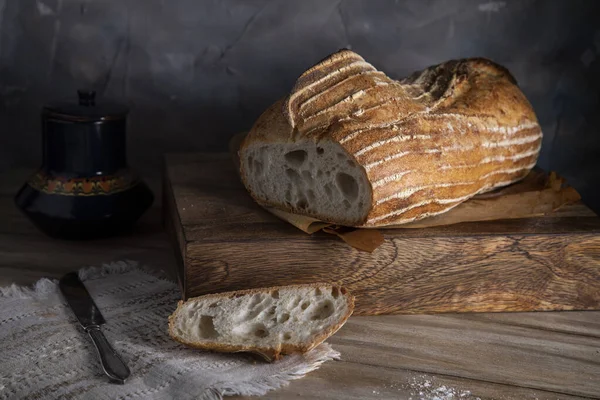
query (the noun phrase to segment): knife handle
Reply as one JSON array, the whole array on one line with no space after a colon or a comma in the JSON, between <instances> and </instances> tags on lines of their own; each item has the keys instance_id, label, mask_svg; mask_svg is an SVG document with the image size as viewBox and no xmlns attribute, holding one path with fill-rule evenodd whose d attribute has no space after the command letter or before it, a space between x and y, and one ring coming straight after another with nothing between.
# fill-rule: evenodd
<instances>
[{"instance_id":1,"label":"knife handle","mask_svg":"<svg viewBox=\"0 0 600 400\"><path fill-rule=\"evenodd\" d=\"M86 330L93 342L97 350L105 374L113 381L123 384L130 374L130 370L118 354L112 347L98 326L89 326Z\"/></svg>"}]
</instances>

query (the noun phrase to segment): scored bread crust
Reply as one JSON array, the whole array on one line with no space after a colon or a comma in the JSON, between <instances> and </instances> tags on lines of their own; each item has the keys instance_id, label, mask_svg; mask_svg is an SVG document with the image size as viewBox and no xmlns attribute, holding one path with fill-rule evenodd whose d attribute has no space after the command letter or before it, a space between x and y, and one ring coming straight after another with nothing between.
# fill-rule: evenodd
<instances>
[{"instance_id":1,"label":"scored bread crust","mask_svg":"<svg viewBox=\"0 0 600 400\"><path fill-rule=\"evenodd\" d=\"M372 203L367 214L356 220L334 220L328 215L320 215L258 195L251 187L252 177L242 161L240 168L242 179L250 193L259 204L313 217L329 222L359 227L374 227L406 223L445 212L477 194L513 183L525 177L537 162L542 140L542 132L533 109L508 70L492 61L481 58L453 60L425 69L399 81L391 79L351 51L342 50L317 64L299 77L289 96L276 102L261 115L241 145L239 153L243 161L247 149L267 144L321 143L330 142L337 144L362 168L369 186Z\"/></svg>"},{"instance_id":2,"label":"scored bread crust","mask_svg":"<svg viewBox=\"0 0 600 400\"><path fill-rule=\"evenodd\" d=\"M271 361L280 359L282 355L297 353L306 353L324 341L336 332L343 326L354 310L355 298L346 288L339 285L322 283L314 283L312 284L302 284L240 290L219 293L209 294L188 299L187 301L179 300L176 310L168 317L169 325L169 334L174 340L187 346L204 350L222 352L248 352L255 353L265 358L266 360ZM188 341L180 337L175 333L174 322L176 316L181 310L183 305L187 302L197 299L207 300L214 299L233 298L246 295L261 294L283 289L290 290L301 288L322 288L325 287L339 290L340 295L345 296L347 307L347 312L340 318L339 322L325 330L314 338L312 342L302 345L280 343L279 347L261 347L245 345L233 345L221 343L208 343Z\"/></svg>"}]
</instances>

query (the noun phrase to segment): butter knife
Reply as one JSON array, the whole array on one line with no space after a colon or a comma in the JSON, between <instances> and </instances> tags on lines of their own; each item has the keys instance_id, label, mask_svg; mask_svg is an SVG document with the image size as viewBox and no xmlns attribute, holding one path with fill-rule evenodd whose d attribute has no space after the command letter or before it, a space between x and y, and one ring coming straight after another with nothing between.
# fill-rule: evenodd
<instances>
[{"instance_id":1,"label":"butter knife","mask_svg":"<svg viewBox=\"0 0 600 400\"><path fill-rule=\"evenodd\" d=\"M104 372L113 382L123 384L130 374L130 370L107 340L100 328L106 322L98 308L94 302L86 288L79 278L77 273L71 272L62 277L59 282L59 287L64 297L85 331L91 338L96 348Z\"/></svg>"}]
</instances>

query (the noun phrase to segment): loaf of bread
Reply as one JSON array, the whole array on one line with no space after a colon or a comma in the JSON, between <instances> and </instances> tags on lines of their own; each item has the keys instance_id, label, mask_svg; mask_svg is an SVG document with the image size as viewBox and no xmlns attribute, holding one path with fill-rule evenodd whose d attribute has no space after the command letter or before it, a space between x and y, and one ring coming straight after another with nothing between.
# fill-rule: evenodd
<instances>
[{"instance_id":1,"label":"loaf of bread","mask_svg":"<svg viewBox=\"0 0 600 400\"><path fill-rule=\"evenodd\" d=\"M276 360L283 354L307 352L322 342L341 328L354 309L354 297L343 287L325 284L295 285L212 294L190 299L185 302L180 302L176 310L169 318L169 332L172 338L189 346L207 350L229 352L251 352L259 354L268 360Z\"/></svg>"},{"instance_id":2,"label":"loaf of bread","mask_svg":"<svg viewBox=\"0 0 600 400\"><path fill-rule=\"evenodd\" d=\"M486 59L455 60L431 67L398 81L389 78L354 52L344 50L330 56L301 75L287 98L278 101L264 112L256 122L240 147L241 176L246 188L260 204L346 226L374 227L406 223L445 212L477 194L510 184L524 178L536 163L542 140L542 133L533 109L514 79L506 69Z\"/></svg>"}]
</instances>

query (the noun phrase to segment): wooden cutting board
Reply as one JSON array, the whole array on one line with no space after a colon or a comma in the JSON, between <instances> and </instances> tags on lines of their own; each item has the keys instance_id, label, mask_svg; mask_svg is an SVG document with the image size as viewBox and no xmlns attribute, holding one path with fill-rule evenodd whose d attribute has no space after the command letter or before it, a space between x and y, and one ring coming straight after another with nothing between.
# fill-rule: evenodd
<instances>
[{"instance_id":1,"label":"wooden cutting board","mask_svg":"<svg viewBox=\"0 0 600 400\"><path fill-rule=\"evenodd\" d=\"M524 219L466 223L436 228L382 230L386 242L372 253L353 249L335 236L319 232L310 236L280 220L255 204L240 183L229 154L194 154L167 155L164 185L164 220L179 261L179 279L184 298L215 292L279 285L329 281L347 286L356 296L356 314L516 311L600 309L600 218L581 203L568 206L549 216Z\"/></svg>"}]
</instances>

